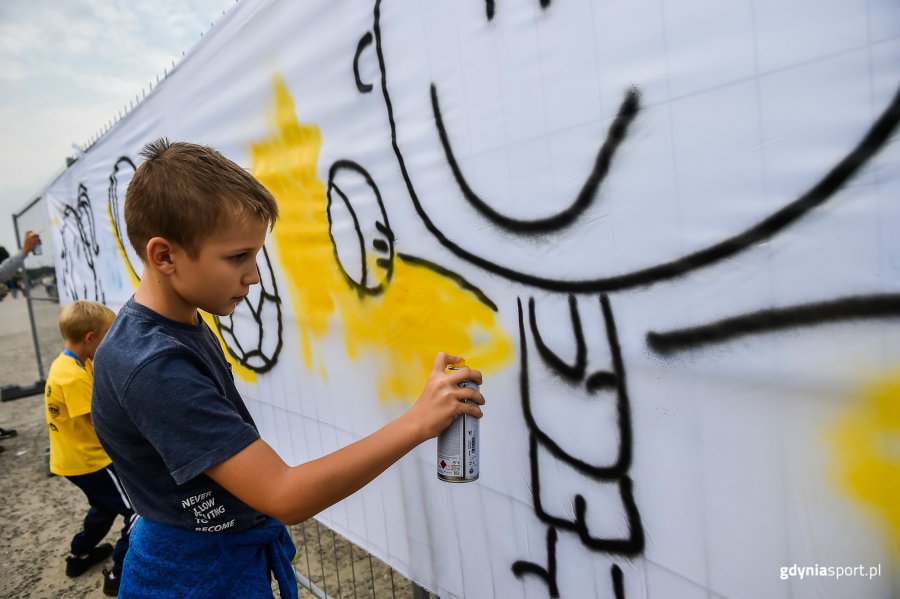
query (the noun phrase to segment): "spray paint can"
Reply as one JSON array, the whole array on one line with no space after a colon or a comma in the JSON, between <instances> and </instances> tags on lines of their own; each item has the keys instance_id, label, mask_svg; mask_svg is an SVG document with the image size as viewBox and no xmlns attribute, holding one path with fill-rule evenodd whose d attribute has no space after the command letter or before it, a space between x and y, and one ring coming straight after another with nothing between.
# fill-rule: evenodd
<instances>
[{"instance_id":1,"label":"spray paint can","mask_svg":"<svg viewBox=\"0 0 900 599\"><path fill-rule=\"evenodd\" d=\"M462 413L455 421L437 437L437 475L439 479L448 482L471 482L477 480L479 476L479 419ZM479 386L474 381L466 380L458 385L478 390ZM448 367L448 370L457 370L465 366L466 361L462 360ZM475 405L473 401L465 400L469 403Z\"/></svg>"}]
</instances>

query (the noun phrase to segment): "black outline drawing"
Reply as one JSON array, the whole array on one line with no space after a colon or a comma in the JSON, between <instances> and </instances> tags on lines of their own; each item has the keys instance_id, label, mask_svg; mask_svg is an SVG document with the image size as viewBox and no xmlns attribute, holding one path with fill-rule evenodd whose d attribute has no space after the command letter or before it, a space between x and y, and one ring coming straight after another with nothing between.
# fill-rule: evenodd
<instances>
[{"instance_id":1,"label":"black outline drawing","mask_svg":"<svg viewBox=\"0 0 900 599\"><path fill-rule=\"evenodd\" d=\"M453 152L451 143L443 121L436 85L431 83L431 101L436 126L445 156L463 196L475 210L488 220L510 231L521 233L544 232L560 229L571 224L593 203L601 183L607 174L616 151L624 140L629 126L635 118L640 108L640 93L634 86L626 91L617 116L610 126L606 139L601 145L590 173L576 197L568 207L552 216L533 220L514 219L499 213L477 195L471 188L460 168Z\"/></svg>"},{"instance_id":2,"label":"black outline drawing","mask_svg":"<svg viewBox=\"0 0 900 599\"><path fill-rule=\"evenodd\" d=\"M583 381L588 395L604 392L616 394L621 445L618 461L608 467L589 464L571 455L541 429L530 411L528 338L521 298L517 299L521 358L520 386L523 410L529 431L532 493L536 515L547 524L547 567L520 559L511 568L515 576L535 575L546 583L550 596L558 597L556 547L557 527L575 532L587 548L628 557L638 555L644 550L644 534L628 474L632 447L630 412L623 361L616 336L615 322L606 292L648 287L661 281L672 280L730 258L778 234L827 201L850 180L887 144L900 122L900 89L856 145L807 191L743 231L701 249L662 263L611 276L581 280L553 279L506 267L486 256L477 255L447 237L430 218L418 196L398 142L396 117L390 92L381 31L381 0L375 0L373 30L381 77L381 88L391 132L391 143L411 201L423 224L440 244L462 260L489 272L537 289L568 293L576 350L575 363L568 364L544 344L536 322L533 296L528 301L530 332L542 365L573 387ZM791 308L766 310L688 329L648 334L647 343L659 353L673 352L708 343L723 342L739 336L791 327L806 327L837 320L898 317L898 296L887 295L835 300ZM587 528L585 516L588 505L580 495L573 497L572 518L560 518L545 512L540 499L540 476L537 455L539 447L548 451L557 459L593 479L618 483L631 534L625 539L595 538ZM631 123L639 111L639 89L630 88L595 162L594 169L578 198L564 215L531 222L513 219L494 211L471 190L455 160L441 110L435 81L429 85L435 130L461 194L484 218L516 235L543 233L571 224L592 199ZM573 294L599 294L613 366L612 370L586 374L585 339ZM622 569L613 563L610 574L615 598L625 597ZM486 17L489 22L495 17L494 0L486 0ZM544 9L550 1L541 0Z\"/></svg>"},{"instance_id":3,"label":"black outline drawing","mask_svg":"<svg viewBox=\"0 0 900 599\"><path fill-rule=\"evenodd\" d=\"M267 271L273 275L268 279L273 287L270 291L267 287L266 278L260 276L260 294L256 303L252 303L249 296L241 303L246 306L257 325L259 333L256 346L252 348L244 348L234 331L234 312L226 317L214 316L221 334L229 353L243 366L257 373L262 374L272 369L276 364L283 345L283 325L282 304L268 252L264 245L261 252ZM271 302L275 305L277 326L275 347L270 357L263 350L267 329L263 324L262 317L263 307L266 302ZM257 259L257 270L259 265Z\"/></svg>"},{"instance_id":4,"label":"black outline drawing","mask_svg":"<svg viewBox=\"0 0 900 599\"><path fill-rule=\"evenodd\" d=\"M338 160L330 166L326 193L327 199L326 210L329 223L329 234L335 259L347 283L361 295L377 295L382 293L393 276L394 236L389 223L380 192L371 175L359 164L350 160ZM336 181L342 170L358 174L363 178L375 197L380 213L374 224L375 228L380 235L375 237L371 241L372 248L381 256L376 259L376 264L385 270L385 276L374 285L369 282L369 270L367 260L366 238L350 197L343 191ZM350 274L339 256L337 243L333 233L333 223L334 195L337 195L352 218L354 228L358 239L360 276L359 282Z\"/></svg>"},{"instance_id":5,"label":"black outline drawing","mask_svg":"<svg viewBox=\"0 0 900 599\"><path fill-rule=\"evenodd\" d=\"M367 170L355 161L339 158L329 169L326 212L329 225L329 237L332 244L333 255L345 281L361 297L383 295L393 278L394 260L399 259L408 264L427 269L455 282L460 288L468 292L494 312L498 310L496 304L481 290L459 274L431 261L404 253L395 253L394 238L379 188ZM341 171L353 172L362 176L377 202L379 214L373 224L376 231L381 235L371 238L371 247L381 256L376 259L376 264L384 269L385 275L375 285L369 283L369 271L366 257L367 239L361 220L353 206L353 198L342 190L335 180ZM332 233L335 222L333 214L334 198L335 193L351 217L356 235L360 259L360 280L356 280L348 271L338 252L338 242Z\"/></svg>"},{"instance_id":6,"label":"black outline drawing","mask_svg":"<svg viewBox=\"0 0 900 599\"><path fill-rule=\"evenodd\" d=\"M867 296L856 296L753 312L692 327L660 332L647 333L647 343L656 352L665 355L703 346L728 342L742 337L801 327L809 327L851 320L862 320L900 318L900 294L880 294Z\"/></svg>"},{"instance_id":7,"label":"black outline drawing","mask_svg":"<svg viewBox=\"0 0 900 599\"><path fill-rule=\"evenodd\" d=\"M95 224L89 194L84 184L79 183L75 206L65 203L60 231L60 235L62 246L61 257L63 264L63 277L62 285L73 299L89 299L105 304L105 294L96 270L95 257L99 257L100 249L97 240ZM80 289L74 274L77 263L85 264L90 269L93 282L92 294L85 282L81 282ZM72 243L68 243L71 237Z\"/></svg>"}]
</instances>

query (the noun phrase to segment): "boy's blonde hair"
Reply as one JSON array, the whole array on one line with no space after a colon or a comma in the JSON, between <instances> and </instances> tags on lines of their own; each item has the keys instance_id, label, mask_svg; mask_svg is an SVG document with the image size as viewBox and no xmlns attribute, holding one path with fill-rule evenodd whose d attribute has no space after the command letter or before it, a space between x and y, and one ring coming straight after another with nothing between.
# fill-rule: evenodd
<instances>
[{"instance_id":1,"label":"boy's blonde hair","mask_svg":"<svg viewBox=\"0 0 900 599\"><path fill-rule=\"evenodd\" d=\"M99 333L111 324L115 318L115 312L106 306L98 302L87 300L76 300L62 309L59 321L60 332L67 342L81 342L88 332Z\"/></svg>"},{"instance_id":2,"label":"boy's blonde hair","mask_svg":"<svg viewBox=\"0 0 900 599\"><path fill-rule=\"evenodd\" d=\"M137 169L127 189L124 207L124 215L128 239L142 260L146 261L146 245L151 238L159 236L183 246L193 258L199 254L200 244L211 235L225 227L248 217L255 217L265 221L271 228L278 216L277 204L271 193L248 172L212 148L185 142L170 142L164 137L146 145L139 154L146 159Z\"/></svg>"}]
</instances>

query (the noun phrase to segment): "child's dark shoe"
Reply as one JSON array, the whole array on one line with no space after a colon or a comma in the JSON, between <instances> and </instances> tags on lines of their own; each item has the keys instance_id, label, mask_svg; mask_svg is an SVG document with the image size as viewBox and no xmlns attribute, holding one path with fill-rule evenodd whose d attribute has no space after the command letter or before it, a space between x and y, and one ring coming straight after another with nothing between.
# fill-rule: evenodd
<instances>
[{"instance_id":1,"label":"child's dark shoe","mask_svg":"<svg viewBox=\"0 0 900 599\"><path fill-rule=\"evenodd\" d=\"M69 555L66 559L66 575L70 577L77 577L85 572L94 565L103 561L112 555L113 551L113 547L110 543L105 543L94 547L86 556L81 556Z\"/></svg>"}]
</instances>

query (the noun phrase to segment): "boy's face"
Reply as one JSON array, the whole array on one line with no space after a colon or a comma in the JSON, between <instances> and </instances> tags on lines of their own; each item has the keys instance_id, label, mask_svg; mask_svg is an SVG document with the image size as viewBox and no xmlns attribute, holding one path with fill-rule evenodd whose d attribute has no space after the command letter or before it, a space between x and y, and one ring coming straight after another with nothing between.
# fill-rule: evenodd
<instances>
[{"instance_id":1,"label":"boy's face","mask_svg":"<svg viewBox=\"0 0 900 599\"><path fill-rule=\"evenodd\" d=\"M171 279L171 286L177 297L186 307L197 308L219 316L226 316L232 313L236 307L249 294L250 286L260 282L256 258L264 243L268 227L264 220L250 218L223 228L205 240L201 242L197 256L192 258L182 247L174 251L172 257L175 263L175 271Z\"/></svg>"}]
</instances>

